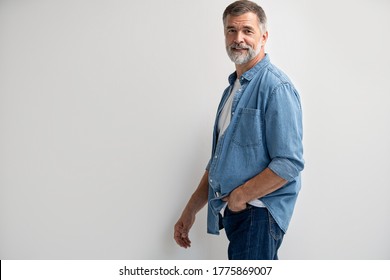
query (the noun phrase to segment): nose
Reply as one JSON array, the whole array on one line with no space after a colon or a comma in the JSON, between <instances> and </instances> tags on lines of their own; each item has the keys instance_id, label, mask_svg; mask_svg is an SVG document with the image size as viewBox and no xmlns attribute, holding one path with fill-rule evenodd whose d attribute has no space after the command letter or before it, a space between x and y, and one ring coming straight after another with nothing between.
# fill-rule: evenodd
<instances>
[{"instance_id":1,"label":"nose","mask_svg":"<svg viewBox=\"0 0 390 280\"><path fill-rule=\"evenodd\" d=\"M243 36L242 32L238 31L239 32L236 32L234 39L234 43L239 44L244 42L243 40Z\"/></svg>"}]
</instances>

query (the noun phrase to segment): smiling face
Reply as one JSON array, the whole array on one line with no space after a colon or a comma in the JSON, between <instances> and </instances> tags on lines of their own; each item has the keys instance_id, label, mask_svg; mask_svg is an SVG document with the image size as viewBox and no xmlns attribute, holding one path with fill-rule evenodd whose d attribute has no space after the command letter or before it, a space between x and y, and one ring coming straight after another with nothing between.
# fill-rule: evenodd
<instances>
[{"instance_id":1,"label":"smiling face","mask_svg":"<svg viewBox=\"0 0 390 280\"><path fill-rule=\"evenodd\" d=\"M257 62L261 60L264 55L264 46L268 36L266 31L263 35L261 32L258 19L256 13L249 12L238 16L227 15L224 24L225 40L226 48L229 58L237 65L244 65L249 63L254 65Z\"/></svg>"}]
</instances>

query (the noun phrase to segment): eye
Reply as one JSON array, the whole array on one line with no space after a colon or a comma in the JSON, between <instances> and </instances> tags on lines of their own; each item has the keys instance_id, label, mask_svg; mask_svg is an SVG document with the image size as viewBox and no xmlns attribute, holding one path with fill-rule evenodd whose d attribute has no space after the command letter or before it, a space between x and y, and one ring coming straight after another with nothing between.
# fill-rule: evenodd
<instances>
[{"instance_id":1,"label":"eye","mask_svg":"<svg viewBox=\"0 0 390 280\"><path fill-rule=\"evenodd\" d=\"M248 29L247 28L244 32L247 34L253 34L254 32L252 30Z\"/></svg>"},{"instance_id":2,"label":"eye","mask_svg":"<svg viewBox=\"0 0 390 280\"><path fill-rule=\"evenodd\" d=\"M227 29L227 33L232 34L236 32L236 30L231 28L229 29Z\"/></svg>"}]
</instances>

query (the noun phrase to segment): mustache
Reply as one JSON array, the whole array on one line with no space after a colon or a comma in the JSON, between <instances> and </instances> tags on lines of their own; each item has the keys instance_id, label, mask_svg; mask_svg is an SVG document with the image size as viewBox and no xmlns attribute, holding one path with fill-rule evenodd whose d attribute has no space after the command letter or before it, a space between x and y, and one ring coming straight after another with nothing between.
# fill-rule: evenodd
<instances>
[{"instance_id":1,"label":"mustache","mask_svg":"<svg viewBox=\"0 0 390 280\"><path fill-rule=\"evenodd\" d=\"M252 48L251 47L243 43L231 43L233 44L229 45L229 48L232 49L243 49L247 50Z\"/></svg>"}]
</instances>

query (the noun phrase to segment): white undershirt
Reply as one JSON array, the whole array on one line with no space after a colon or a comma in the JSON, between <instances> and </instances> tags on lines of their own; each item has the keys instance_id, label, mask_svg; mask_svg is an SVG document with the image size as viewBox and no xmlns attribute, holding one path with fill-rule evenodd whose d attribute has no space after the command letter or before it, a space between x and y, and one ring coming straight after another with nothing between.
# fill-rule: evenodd
<instances>
[{"instance_id":1,"label":"white undershirt","mask_svg":"<svg viewBox=\"0 0 390 280\"><path fill-rule=\"evenodd\" d=\"M223 134L230 123L231 119L231 115L232 107L233 100L236 93L241 86L241 85L238 79L237 78L228 98L225 103L220 115L218 124L218 128L219 134L218 132L219 138Z\"/></svg>"},{"instance_id":2,"label":"white undershirt","mask_svg":"<svg viewBox=\"0 0 390 280\"><path fill-rule=\"evenodd\" d=\"M221 137L229 125L231 120L232 103L233 103L234 96L241 86L241 85L238 78L236 80L228 98L225 103L220 115L218 123L219 138ZM249 204L256 207L266 207L263 202L257 199L252 200L247 203Z\"/></svg>"}]
</instances>

